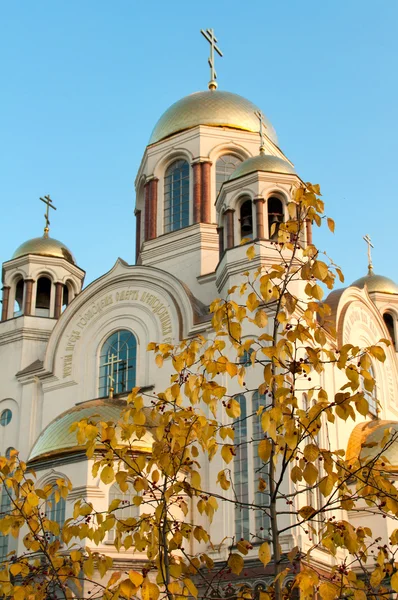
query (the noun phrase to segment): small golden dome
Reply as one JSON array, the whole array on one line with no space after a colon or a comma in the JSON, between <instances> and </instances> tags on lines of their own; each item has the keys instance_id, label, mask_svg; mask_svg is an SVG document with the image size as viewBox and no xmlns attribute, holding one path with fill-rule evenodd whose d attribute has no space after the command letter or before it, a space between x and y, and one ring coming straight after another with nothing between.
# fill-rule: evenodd
<instances>
[{"instance_id":1,"label":"small golden dome","mask_svg":"<svg viewBox=\"0 0 398 600\"><path fill-rule=\"evenodd\" d=\"M94 418L98 417L104 421L112 421L116 422L120 420L122 410L126 403L117 400L99 399L85 402L70 409L61 414L57 417L45 428L36 441L29 456L29 462L35 461L54 455L68 454L84 450L77 442L76 432L71 432L70 428L73 423L85 419ZM148 409L147 420L150 421L150 409ZM142 446L146 445L144 439Z\"/></svg>"},{"instance_id":2,"label":"small golden dome","mask_svg":"<svg viewBox=\"0 0 398 600\"><path fill-rule=\"evenodd\" d=\"M350 286L361 288L361 289L365 287L366 284L369 293L376 292L392 294L398 294L398 286L392 279L379 275L370 272L369 274L353 282Z\"/></svg>"},{"instance_id":3,"label":"small golden dome","mask_svg":"<svg viewBox=\"0 0 398 600\"><path fill-rule=\"evenodd\" d=\"M207 90L186 96L169 107L156 124L149 141L149 146L172 135L199 125L204 125L216 127L225 127L259 133L259 121L255 113L259 111L258 107L244 98L236 94L223 91ZM264 117L266 135L276 144L278 143L276 133L271 123Z\"/></svg>"},{"instance_id":4,"label":"small golden dome","mask_svg":"<svg viewBox=\"0 0 398 600\"><path fill-rule=\"evenodd\" d=\"M398 470L398 441L391 441L396 438L398 433L398 422L394 421L380 420L375 420L364 423L358 424L351 433L349 440L346 454L347 460L353 461L359 458L362 463L366 463L382 455L388 460L383 468L387 470ZM387 442L384 452L380 444L388 430Z\"/></svg>"},{"instance_id":5,"label":"small golden dome","mask_svg":"<svg viewBox=\"0 0 398 600\"><path fill-rule=\"evenodd\" d=\"M286 161L278 157L270 155L261 154L249 158L239 165L231 175L227 181L233 180L248 174L258 171L286 174L296 174L294 167Z\"/></svg>"},{"instance_id":6,"label":"small golden dome","mask_svg":"<svg viewBox=\"0 0 398 600\"><path fill-rule=\"evenodd\" d=\"M76 264L75 260L70 250L61 242L45 234L41 237L33 238L21 244L13 254L12 259L13 259L31 254L49 257L62 258L73 264Z\"/></svg>"}]
</instances>

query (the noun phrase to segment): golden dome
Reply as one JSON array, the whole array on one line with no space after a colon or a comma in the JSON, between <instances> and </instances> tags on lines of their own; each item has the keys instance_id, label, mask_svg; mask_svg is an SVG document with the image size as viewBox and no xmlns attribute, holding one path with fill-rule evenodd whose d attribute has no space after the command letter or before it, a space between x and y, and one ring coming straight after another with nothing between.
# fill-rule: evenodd
<instances>
[{"instance_id":1,"label":"golden dome","mask_svg":"<svg viewBox=\"0 0 398 600\"><path fill-rule=\"evenodd\" d=\"M56 417L44 430L37 439L33 447L29 457L29 462L35 461L53 455L58 455L72 453L85 450L77 443L76 432L71 432L70 428L73 423L85 419L98 417L104 421L112 421L116 422L120 420L121 411L125 404L124 402L106 399L98 399L85 402L75 406ZM147 418L149 421L149 408ZM143 439L143 446L145 442Z\"/></svg>"},{"instance_id":2,"label":"golden dome","mask_svg":"<svg viewBox=\"0 0 398 600\"><path fill-rule=\"evenodd\" d=\"M364 423L358 424L351 433L348 444L346 456L349 461L360 459L362 463L366 463L373 459L383 456L388 460L383 467L388 470L398 470L398 441L390 442L397 437L398 431L398 422L394 421L380 420L374 420ZM385 451L382 452L382 448L380 444L387 430L391 431L388 435Z\"/></svg>"},{"instance_id":3,"label":"golden dome","mask_svg":"<svg viewBox=\"0 0 398 600\"><path fill-rule=\"evenodd\" d=\"M374 292L378 292L392 294L398 294L398 286L392 279L379 275L375 274L372 272L367 275L353 282L350 286L361 288L361 289L365 287L365 284L370 293Z\"/></svg>"},{"instance_id":4,"label":"golden dome","mask_svg":"<svg viewBox=\"0 0 398 600\"><path fill-rule=\"evenodd\" d=\"M261 154L247 159L236 168L227 181L233 180L248 174L258 171L287 174L296 174L294 167L286 161L278 157L270 155Z\"/></svg>"},{"instance_id":5,"label":"golden dome","mask_svg":"<svg viewBox=\"0 0 398 600\"><path fill-rule=\"evenodd\" d=\"M21 244L13 254L12 259L31 254L49 257L62 258L73 264L76 264L75 260L70 250L61 242L45 234L41 237L33 238Z\"/></svg>"},{"instance_id":6,"label":"golden dome","mask_svg":"<svg viewBox=\"0 0 398 600\"><path fill-rule=\"evenodd\" d=\"M186 96L169 107L156 124L149 141L149 145L153 144L172 135L199 125L204 125L216 127L225 127L259 133L259 121L255 113L260 110L255 104L236 94L222 91L208 90ZM276 144L278 143L275 131L270 122L264 116L267 136Z\"/></svg>"}]
</instances>

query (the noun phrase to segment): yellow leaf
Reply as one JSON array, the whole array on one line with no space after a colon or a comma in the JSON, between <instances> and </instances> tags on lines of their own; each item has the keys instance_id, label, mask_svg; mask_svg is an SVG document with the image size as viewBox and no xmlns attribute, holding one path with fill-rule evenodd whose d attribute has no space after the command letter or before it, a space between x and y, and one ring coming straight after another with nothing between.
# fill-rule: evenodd
<instances>
[{"instance_id":1,"label":"yellow leaf","mask_svg":"<svg viewBox=\"0 0 398 600\"><path fill-rule=\"evenodd\" d=\"M156 364L159 368L162 367L163 363L163 357L159 354L157 355L155 360Z\"/></svg>"},{"instance_id":2,"label":"yellow leaf","mask_svg":"<svg viewBox=\"0 0 398 600\"><path fill-rule=\"evenodd\" d=\"M314 444L309 444L305 447L304 452L304 457L305 457L307 461L313 462L317 459L319 455L319 451L318 447Z\"/></svg>"},{"instance_id":3,"label":"yellow leaf","mask_svg":"<svg viewBox=\"0 0 398 600\"><path fill-rule=\"evenodd\" d=\"M22 570L22 565L17 563L16 564L12 564L9 569L11 574L14 576L18 575Z\"/></svg>"},{"instance_id":4,"label":"yellow leaf","mask_svg":"<svg viewBox=\"0 0 398 600\"><path fill-rule=\"evenodd\" d=\"M232 398L228 400L228 402L226 406L226 412L228 416L232 418L236 418L240 416L241 412L240 403L236 400Z\"/></svg>"},{"instance_id":5,"label":"yellow leaf","mask_svg":"<svg viewBox=\"0 0 398 600\"><path fill-rule=\"evenodd\" d=\"M223 445L221 452L221 455L224 461L228 464L232 459L234 455L233 453L234 449L234 446L228 445Z\"/></svg>"},{"instance_id":6,"label":"yellow leaf","mask_svg":"<svg viewBox=\"0 0 398 600\"><path fill-rule=\"evenodd\" d=\"M382 362L384 362L386 360L386 356L384 351L381 347L377 346L371 346L369 349L370 353L378 360Z\"/></svg>"},{"instance_id":7,"label":"yellow leaf","mask_svg":"<svg viewBox=\"0 0 398 600\"><path fill-rule=\"evenodd\" d=\"M311 463L307 463L304 469L303 474L305 480L308 484L312 486L317 480L318 476L318 469Z\"/></svg>"},{"instance_id":8,"label":"yellow leaf","mask_svg":"<svg viewBox=\"0 0 398 600\"><path fill-rule=\"evenodd\" d=\"M394 591L398 592L398 571L396 571L391 578L390 583L391 586Z\"/></svg>"},{"instance_id":9,"label":"yellow leaf","mask_svg":"<svg viewBox=\"0 0 398 600\"><path fill-rule=\"evenodd\" d=\"M198 594L198 590L192 581L188 578L184 578L184 583L190 594L196 598L197 598Z\"/></svg>"},{"instance_id":10,"label":"yellow leaf","mask_svg":"<svg viewBox=\"0 0 398 600\"><path fill-rule=\"evenodd\" d=\"M125 598L130 598L136 594L137 590L137 589L129 579L126 579L120 583L119 588L121 595Z\"/></svg>"},{"instance_id":11,"label":"yellow leaf","mask_svg":"<svg viewBox=\"0 0 398 600\"><path fill-rule=\"evenodd\" d=\"M115 477L113 468L110 466L105 466L102 470L101 475L100 477L103 482L103 483L108 484L112 483Z\"/></svg>"},{"instance_id":12,"label":"yellow leaf","mask_svg":"<svg viewBox=\"0 0 398 600\"><path fill-rule=\"evenodd\" d=\"M244 567L244 561L242 557L239 555L235 553L231 554L228 560L228 565L233 573L237 575L239 575L243 569Z\"/></svg>"},{"instance_id":13,"label":"yellow leaf","mask_svg":"<svg viewBox=\"0 0 398 600\"><path fill-rule=\"evenodd\" d=\"M252 260L255 256L255 249L253 245L247 249L246 254L249 260Z\"/></svg>"},{"instance_id":14,"label":"yellow leaf","mask_svg":"<svg viewBox=\"0 0 398 600\"><path fill-rule=\"evenodd\" d=\"M129 571L129 578L135 587L139 587L143 582L144 578L143 578L142 574L136 571Z\"/></svg>"},{"instance_id":15,"label":"yellow leaf","mask_svg":"<svg viewBox=\"0 0 398 600\"><path fill-rule=\"evenodd\" d=\"M334 600L340 596L339 591L339 590L336 585L335 585L330 582L325 582L320 585L319 590L319 594L322 600Z\"/></svg>"},{"instance_id":16,"label":"yellow leaf","mask_svg":"<svg viewBox=\"0 0 398 600\"><path fill-rule=\"evenodd\" d=\"M141 592L141 596L142 600L157 600L160 594L159 589L157 585L148 581L148 579L145 579L144 583L142 585Z\"/></svg>"},{"instance_id":17,"label":"yellow leaf","mask_svg":"<svg viewBox=\"0 0 398 600\"><path fill-rule=\"evenodd\" d=\"M35 507L39 504L39 499L35 492L29 492L27 496L27 502L28 502L30 506Z\"/></svg>"},{"instance_id":18,"label":"yellow leaf","mask_svg":"<svg viewBox=\"0 0 398 600\"><path fill-rule=\"evenodd\" d=\"M260 560L263 564L265 566L270 562L271 558L271 554L270 547L268 543L269 542L265 542L260 546L259 551L259 558Z\"/></svg>"},{"instance_id":19,"label":"yellow leaf","mask_svg":"<svg viewBox=\"0 0 398 600\"><path fill-rule=\"evenodd\" d=\"M267 439L264 439L259 442L258 449L258 454L262 461L266 463L269 459L271 454L272 448L272 444L271 440Z\"/></svg>"},{"instance_id":20,"label":"yellow leaf","mask_svg":"<svg viewBox=\"0 0 398 600\"><path fill-rule=\"evenodd\" d=\"M302 507L298 512L302 519L308 520L316 511L313 507L309 506L304 506L306 507Z\"/></svg>"},{"instance_id":21,"label":"yellow leaf","mask_svg":"<svg viewBox=\"0 0 398 600\"><path fill-rule=\"evenodd\" d=\"M329 218L327 218L327 222L329 229L333 234L335 230L335 223L333 219Z\"/></svg>"},{"instance_id":22,"label":"yellow leaf","mask_svg":"<svg viewBox=\"0 0 398 600\"><path fill-rule=\"evenodd\" d=\"M246 303L247 308L251 311L253 311L258 307L260 303L257 296L254 292L251 292L248 297Z\"/></svg>"}]
</instances>

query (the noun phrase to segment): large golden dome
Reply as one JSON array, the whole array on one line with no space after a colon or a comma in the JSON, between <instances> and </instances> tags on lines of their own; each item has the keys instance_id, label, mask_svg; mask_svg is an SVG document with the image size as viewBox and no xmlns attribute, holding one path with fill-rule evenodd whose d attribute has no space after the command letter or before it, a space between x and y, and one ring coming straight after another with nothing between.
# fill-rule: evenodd
<instances>
[{"instance_id":1,"label":"large golden dome","mask_svg":"<svg viewBox=\"0 0 398 600\"><path fill-rule=\"evenodd\" d=\"M57 417L45 428L36 441L29 456L29 462L40 460L50 456L70 454L84 450L77 442L76 432L71 432L70 428L73 423L85 419L93 418L95 420L109 421L118 422L121 417L121 412L126 403L115 400L103 399L98 399L85 402L77 405L61 414ZM150 409L144 409L147 414L147 422L150 421ZM145 439L143 439L142 446L145 446Z\"/></svg>"},{"instance_id":2,"label":"large golden dome","mask_svg":"<svg viewBox=\"0 0 398 600\"><path fill-rule=\"evenodd\" d=\"M248 174L258 171L287 174L296 174L294 167L289 163L281 158L270 155L261 154L249 158L240 164L231 175L227 181L233 180Z\"/></svg>"},{"instance_id":3,"label":"large golden dome","mask_svg":"<svg viewBox=\"0 0 398 600\"><path fill-rule=\"evenodd\" d=\"M375 274L372 272L367 275L353 282L350 286L361 288L367 287L369 293L375 292L393 294L398 294L398 286L392 279L379 275Z\"/></svg>"},{"instance_id":4,"label":"large golden dome","mask_svg":"<svg viewBox=\"0 0 398 600\"><path fill-rule=\"evenodd\" d=\"M192 94L181 99L168 108L156 124L149 141L149 145L155 143L172 135L199 125L204 125L216 127L224 127L258 133L259 129L259 121L255 113L260 109L248 100L236 94L223 91L209 90ZM278 143L276 133L271 123L264 117L266 127L265 132L270 139L276 144Z\"/></svg>"},{"instance_id":5,"label":"large golden dome","mask_svg":"<svg viewBox=\"0 0 398 600\"><path fill-rule=\"evenodd\" d=\"M62 258L73 264L76 264L75 260L70 250L61 242L45 234L41 237L33 238L20 245L13 254L12 259L13 259L31 254L49 257Z\"/></svg>"}]
</instances>

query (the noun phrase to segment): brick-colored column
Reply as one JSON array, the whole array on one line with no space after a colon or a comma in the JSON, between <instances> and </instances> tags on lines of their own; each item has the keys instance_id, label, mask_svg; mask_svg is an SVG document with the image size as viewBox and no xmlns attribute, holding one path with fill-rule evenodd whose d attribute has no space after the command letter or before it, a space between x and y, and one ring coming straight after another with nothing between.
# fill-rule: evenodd
<instances>
[{"instance_id":1,"label":"brick-colored column","mask_svg":"<svg viewBox=\"0 0 398 600\"><path fill-rule=\"evenodd\" d=\"M201 223L211 223L211 168L212 162L201 162L202 172L202 191L201 214Z\"/></svg>"},{"instance_id":2,"label":"brick-colored column","mask_svg":"<svg viewBox=\"0 0 398 600\"><path fill-rule=\"evenodd\" d=\"M201 222L201 213L202 191L202 167L201 163L197 162L197 163L192 164L193 174L193 223L197 223Z\"/></svg>"},{"instance_id":3,"label":"brick-colored column","mask_svg":"<svg viewBox=\"0 0 398 600\"><path fill-rule=\"evenodd\" d=\"M56 282L55 285L55 301L54 312L54 316L57 320L59 318L62 312L63 289L64 285L60 282Z\"/></svg>"},{"instance_id":4,"label":"brick-colored column","mask_svg":"<svg viewBox=\"0 0 398 600\"><path fill-rule=\"evenodd\" d=\"M24 315L31 315L32 311L32 302L33 282L34 284L33 279L26 279L24 283L25 283L25 298Z\"/></svg>"},{"instance_id":5,"label":"brick-colored column","mask_svg":"<svg viewBox=\"0 0 398 600\"><path fill-rule=\"evenodd\" d=\"M264 208L265 200L261 197L256 197L254 201L256 213L256 238L260 239L264 239Z\"/></svg>"},{"instance_id":6,"label":"brick-colored column","mask_svg":"<svg viewBox=\"0 0 398 600\"><path fill-rule=\"evenodd\" d=\"M307 245L312 245L313 242L312 237L312 223L310 219L306 219L306 237Z\"/></svg>"},{"instance_id":7,"label":"brick-colored column","mask_svg":"<svg viewBox=\"0 0 398 600\"><path fill-rule=\"evenodd\" d=\"M8 316L9 298L10 290L10 286L3 286L2 291L2 313L1 320L3 321L7 320Z\"/></svg>"},{"instance_id":8,"label":"brick-colored column","mask_svg":"<svg viewBox=\"0 0 398 600\"><path fill-rule=\"evenodd\" d=\"M144 239L146 242L149 238L149 231L150 209L150 181L149 181L145 183L144 188L144 196L145 202L144 217L145 221L144 222Z\"/></svg>"},{"instance_id":9,"label":"brick-colored column","mask_svg":"<svg viewBox=\"0 0 398 600\"><path fill-rule=\"evenodd\" d=\"M222 227L218 227L217 230L218 235L219 239L219 258L221 259L222 256L224 252L224 228Z\"/></svg>"},{"instance_id":10,"label":"brick-colored column","mask_svg":"<svg viewBox=\"0 0 398 600\"><path fill-rule=\"evenodd\" d=\"M136 254L135 259L137 263L137 261L140 253L141 243L141 212L142 211L138 210L135 212L136 220Z\"/></svg>"},{"instance_id":11,"label":"brick-colored column","mask_svg":"<svg viewBox=\"0 0 398 600\"><path fill-rule=\"evenodd\" d=\"M149 212L148 235L148 240L156 238L157 234L157 208L158 186L158 178L152 178L149 183Z\"/></svg>"},{"instance_id":12,"label":"brick-colored column","mask_svg":"<svg viewBox=\"0 0 398 600\"><path fill-rule=\"evenodd\" d=\"M225 215L226 223L226 233L227 249L234 247L234 212L236 212L232 209L227 209L224 214Z\"/></svg>"}]
</instances>

